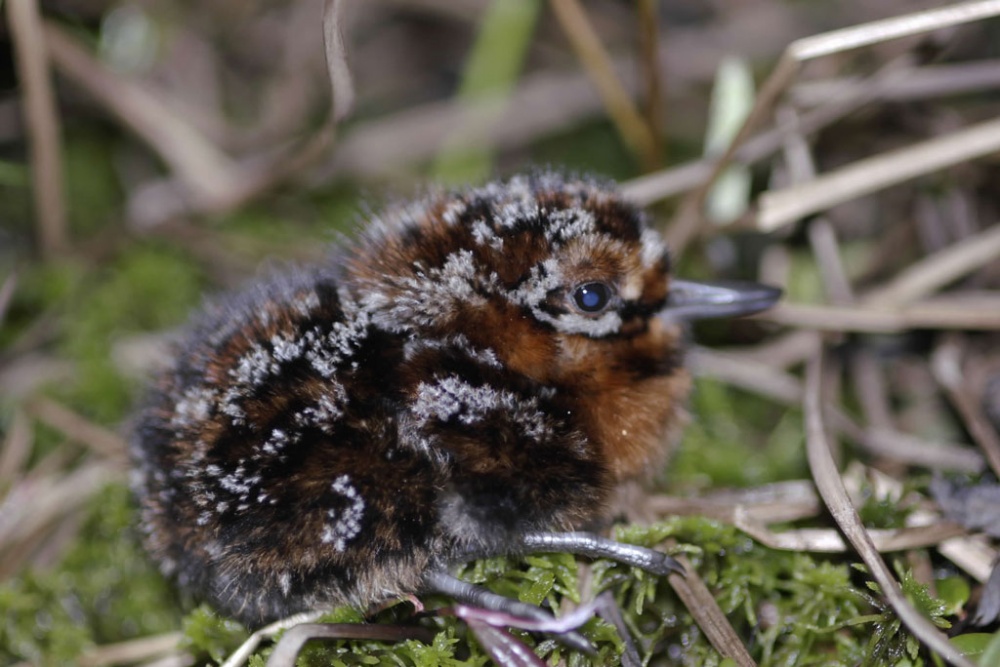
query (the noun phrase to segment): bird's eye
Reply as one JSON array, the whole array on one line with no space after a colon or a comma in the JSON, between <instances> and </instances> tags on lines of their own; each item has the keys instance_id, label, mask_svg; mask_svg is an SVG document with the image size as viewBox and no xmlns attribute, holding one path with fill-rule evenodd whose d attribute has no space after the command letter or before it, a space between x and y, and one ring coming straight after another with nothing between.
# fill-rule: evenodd
<instances>
[{"instance_id":1,"label":"bird's eye","mask_svg":"<svg viewBox=\"0 0 1000 667\"><path fill-rule=\"evenodd\" d=\"M605 309L611 300L612 292L609 286L601 282L590 282L579 285L575 289L573 295L573 299L577 308L586 313L596 313Z\"/></svg>"}]
</instances>

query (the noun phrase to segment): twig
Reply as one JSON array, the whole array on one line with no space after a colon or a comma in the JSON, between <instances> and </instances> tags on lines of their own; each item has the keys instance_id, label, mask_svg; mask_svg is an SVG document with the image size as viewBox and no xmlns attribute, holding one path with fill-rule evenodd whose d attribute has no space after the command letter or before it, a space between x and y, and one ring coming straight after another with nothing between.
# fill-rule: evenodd
<instances>
[{"instance_id":1,"label":"twig","mask_svg":"<svg viewBox=\"0 0 1000 667\"><path fill-rule=\"evenodd\" d=\"M819 493L841 530L862 559L884 595L904 625L925 644L953 666L974 667L973 663L948 641L947 637L915 609L906 597L878 552L849 498L832 456L827 438L822 409L823 399L821 390L823 374L823 355L818 355L808 363L804 404L807 436L807 451L810 468Z\"/></svg>"},{"instance_id":2,"label":"twig","mask_svg":"<svg viewBox=\"0 0 1000 667\"><path fill-rule=\"evenodd\" d=\"M677 555L677 559L685 568L687 576L672 574L668 577L669 583L687 608L691 613L710 642L723 657L731 659L741 667L756 667L756 663L750 655L707 587L690 563L683 555Z\"/></svg>"},{"instance_id":3,"label":"twig","mask_svg":"<svg viewBox=\"0 0 1000 667\"><path fill-rule=\"evenodd\" d=\"M766 528L763 524L738 517L733 525L749 535L762 544L772 549L824 553L842 553L849 549L838 531L830 529L816 529L808 528L776 532ZM939 521L931 525L910 527L899 529L869 529L868 534L876 551L883 553L935 546L945 540L967 535L966 529L958 523Z\"/></svg>"},{"instance_id":4,"label":"twig","mask_svg":"<svg viewBox=\"0 0 1000 667\"><path fill-rule=\"evenodd\" d=\"M303 623L311 623L317 620L324 614L320 610L298 613L270 624L254 632L232 653L226 659L220 667L241 667L250 657L264 640L272 638L279 633L285 631Z\"/></svg>"},{"instance_id":5,"label":"twig","mask_svg":"<svg viewBox=\"0 0 1000 667\"><path fill-rule=\"evenodd\" d=\"M970 434L982 451L995 475L1000 476L1000 434L990 425L979 404L972 395L964 381L964 373L962 367L962 348L960 340L956 334L948 337L939 345L932 355L931 368L935 378L944 389L950 400L961 416Z\"/></svg>"},{"instance_id":6,"label":"twig","mask_svg":"<svg viewBox=\"0 0 1000 667\"><path fill-rule=\"evenodd\" d=\"M909 70L909 59L902 59L888 64L875 75L866 80L847 95L830 98L827 103L803 114L797 120L797 131L803 135L812 134L877 99L888 82L904 77ZM623 188L629 198L644 205L703 186L713 175L717 167L718 158L713 156L637 178L623 184ZM750 165L768 157L784 145L786 129L780 126L762 132L749 138L735 150L731 159L743 164ZM693 233L692 229L677 229L673 234L672 242L678 251L684 247L684 241ZM683 216L678 216L679 220L672 227L680 227Z\"/></svg>"},{"instance_id":7,"label":"twig","mask_svg":"<svg viewBox=\"0 0 1000 667\"><path fill-rule=\"evenodd\" d=\"M634 153L641 158L647 168L656 168L656 154L654 134L636 109L631 99L616 74L611 61L589 19L577 0L549 0L552 8L575 52L597 88L608 112L618 131Z\"/></svg>"},{"instance_id":8,"label":"twig","mask_svg":"<svg viewBox=\"0 0 1000 667\"><path fill-rule=\"evenodd\" d=\"M941 137L937 137L900 149L857 161L843 168L821 175L809 182L779 190L763 193L759 200L760 209L756 223L761 230L770 231L793 222L807 215L937 170L992 153L1000 150L1000 119L993 119Z\"/></svg>"},{"instance_id":9,"label":"twig","mask_svg":"<svg viewBox=\"0 0 1000 667\"><path fill-rule=\"evenodd\" d=\"M80 656L78 664L82 667L104 667L120 664L133 664L141 660L148 660L164 654L176 651L184 638L184 634L180 632L172 632L111 644L107 644L95 647Z\"/></svg>"},{"instance_id":10,"label":"twig","mask_svg":"<svg viewBox=\"0 0 1000 667\"><path fill-rule=\"evenodd\" d=\"M1000 14L1000 0L982 0L977 2L960 3L948 7L900 16L799 39L788 46L762 87L753 108L728 149L713 165L710 175L700 186L686 197L669 231L668 240L677 251L682 250L700 225L705 198L717 178L733 158L736 152L770 113L803 64L810 60L885 41L961 24Z\"/></svg>"},{"instance_id":11,"label":"twig","mask_svg":"<svg viewBox=\"0 0 1000 667\"><path fill-rule=\"evenodd\" d=\"M844 307L803 304L783 303L758 317L772 322L825 331L849 331L875 333L894 333L914 328L1000 330L1000 294L987 293L982 295L968 294L949 298L941 297L907 305L893 307L891 311L885 306L870 306Z\"/></svg>"},{"instance_id":12,"label":"twig","mask_svg":"<svg viewBox=\"0 0 1000 667\"><path fill-rule=\"evenodd\" d=\"M13 298L17 285L18 280L16 272L12 271L0 286L0 325L3 324L5 317Z\"/></svg>"},{"instance_id":13,"label":"twig","mask_svg":"<svg viewBox=\"0 0 1000 667\"><path fill-rule=\"evenodd\" d=\"M121 478L121 472L104 463L87 463L68 473L56 472L36 475L37 466L32 471L32 476L16 484L0 503L0 552L8 559L11 555L18 563L29 555L23 549L24 542L32 539L37 533L68 515L80 510L88 499L108 483ZM12 565L4 561L0 578L7 576Z\"/></svg>"},{"instance_id":14,"label":"twig","mask_svg":"<svg viewBox=\"0 0 1000 667\"><path fill-rule=\"evenodd\" d=\"M52 22L47 22L44 27L45 38L49 44L53 61L62 73L93 96L161 156L192 196L202 202L217 202L239 187L239 180L231 159L220 151L199 131L138 83L112 73L64 29Z\"/></svg>"},{"instance_id":15,"label":"twig","mask_svg":"<svg viewBox=\"0 0 1000 667\"><path fill-rule=\"evenodd\" d=\"M65 250L68 245L68 236L62 172L60 126L49 70L47 40L43 33L37 0L8 0L7 15L17 60L19 78L24 97L24 113L30 139L32 181L40 249L43 256L51 257Z\"/></svg>"},{"instance_id":16,"label":"twig","mask_svg":"<svg viewBox=\"0 0 1000 667\"><path fill-rule=\"evenodd\" d=\"M912 302L937 290L974 271L1000 259L1000 223L926 257L911 265L901 272L888 284L867 293L862 300L866 306L887 307Z\"/></svg>"},{"instance_id":17,"label":"twig","mask_svg":"<svg viewBox=\"0 0 1000 667\"><path fill-rule=\"evenodd\" d=\"M999 555L998 550L990 545L988 539L983 535L967 537L960 537L947 540L938 545L938 551L981 583L986 582Z\"/></svg>"},{"instance_id":18,"label":"twig","mask_svg":"<svg viewBox=\"0 0 1000 667\"><path fill-rule=\"evenodd\" d=\"M113 461L123 462L126 456L126 446L122 438L113 432L92 422L79 414L48 398L38 397L31 400L26 406L28 414L61 432L69 438L86 445L99 454Z\"/></svg>"},{"instance_id":19,"label":"twig","mask_svg":"<svg viewBox=\"0 0 1000 667\"><path fill-rule=\"evenodd\" d=\"M151 226L186 212L202 214L220 213L244 204L298 173L328 151L334 137L335 124L349 113L353 105L354 91L347 63L340 23L346 2L342 0L328 0L324 7L323 21L330 81L335 87L329 119L320 132L299 143L265 156L253 156L236 162L219 150L202 134L137 83L112 74L62 29L50 23L44 27L52 46L54 60L64 73L93 95L154 149L171 168L175 178L157 182L135 194L128 204L130 218L143 226Z\"/></svg>"},{"instance_id":20,"label":"twig","mask_svg":"<svg viewBox=\"0 0 1000 667\"><path fill-rule=\"evenodd\" d=\"M353 79L347 61L347 51L343 36L344 13L347 0L326 0L324 5L323 20L323 30L327 68L331 87L332 105L329 120L334 125L345 119L354 108L355 94Z\"/></svg>"},{"instance_id":21,"label":"twig","mask_svg":"<svg viewBox=\"0 0 1000 667\"><path fill-rule=\"evenodd\" d=\"M30 421L22 410L17 409L14 413L8 430L0 446L0 490L5 489L16 480L22 471L31 453L33 438L33 432Z\"/></svg>"},{"instance_id":22,"label":"twig","mask_svg":"<svg viewBox=\"0 0 1000 667\"><path fill-rule=\"evenodd\" d=\"M881 92L881 99L895 102L935 99L947 96L979 92L1000 87L1000 62L991 59L977 61L928 65L912 69L907 75L888 82ZM811 107L843 95L851 95L852 88L864 84L864 79L854 77L801 82L795 85L788 93L796 105Z\"/></svg>"},{"instance_id":23,"label":"twig","mask_svg":"<svg viewBox=\"0 0 1000 667\"><path fill-rule=\"evenodd\" d=\"M658 14L659 0L638 0L636 7L638 23L638 46L641 77L644 84L644 112L646 123L652 135L653 158L657 165L662 164L664 157L665 145L663 141L663 129L665 124L664 89L664 72L658 57L660 36Z\"/></svg>"}]
</instances>

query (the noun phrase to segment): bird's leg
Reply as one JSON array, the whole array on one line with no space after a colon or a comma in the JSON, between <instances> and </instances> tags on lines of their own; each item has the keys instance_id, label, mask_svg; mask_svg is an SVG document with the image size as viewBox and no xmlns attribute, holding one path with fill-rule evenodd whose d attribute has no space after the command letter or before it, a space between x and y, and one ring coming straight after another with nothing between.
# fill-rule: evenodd
<instances>
[{"instance_id":1,"label":"bird's leg","mask_svg":"<svg viewBox=\"0 0 1000 667\"><path fill-rule=\"evenodd\" d=\"M642 663L620 611L610 591L606 591L594 599L559 617L536 620L517 617L505 612L458 605L450 611L456 616L465 620L474 633L498 664L536 665L533 654L524 659L521 654L526 647L502 628L515 627L523 630L552 633L560 635L580 627L596 614L615 627L623 641L624 649L621 659L622 667L641 667Z\"/></svg>"},{"instance_id":2,"label":"bird's leg","mask_svg":"<svg viewBox=\"0 0 1000 667\"><path fill-rule=\"evenodd\" d=\"M500 596L483 588L460 580L442 571L433 571L425 575L424 583L427 590L442 593L472 607L456 607L456 615L464 617L489 652L504 650L512 638L491 634L483 629L503 626L552 632L567 646L590 653L594 651L587 640L573 630L587 620L595 612L616 627L625 644L622 665L640 665L638 653L613 598L601 596L586 609L582 607L577 611L586 616L582 619L555 619L539 607ZM530 553L568 553L593 558L603 558L623 563L657 575L684 574L685 570L677 560L662 552L639 546L626 544L585 532L535 532L518 536L511 545L506 555L520 555ZM465 561L496 554L482 553L472 549L456 560Z\"/></svg>"},{"instance_id":3,"label":"bird's leg","mask_svg":"<svg viewBox=\"0 0 1000 667\"><path fill-rule=\"evenodd\" d=\"M659 551L639 546L622 543L587 532L539 532L523 534L518 540L523 553L548 552L562 552L594 558L602 558L633 566L653 574L664 576L674 573L683 575L686 571L677 560ZM594 602L597 613L616 628L625 646L622 661L623 665L637 665L641 664L636 646L625 624L619 608L611 596L601 595Z\"/></svg>"},{"instance_id":4,"label":"bird's leg","mask_svg":"<svg viewBox=\"0 0 1000 667\"><path fill-rule=\"evenodd\" d=\"M546 552L562 552L594 558L603 558L623 563L657 575L665 576L672 573L685 574L683 566L675 559L659 551L639 546L626 544L584 532L538 532L524 534L519 539L519 545L523 553ZM619 608L610 595L601 595L593 603L598 614L616 628L625 646L622 661L623 665L641 665L636 646L625 624Z\"/></svg>"},{"instance_id":5,"label":"bird's leg","mask_svg":"<svg viewBox=\"0 0 1000 667\"><path fill-rule=\"evenodd\" d=\"M542 622L554 620L549 613L537 606L502 596L481 587L461 580L443 571L435 570L427 573L424 577L425 590L440 593L472 607L494 612L504 613L511 617ZM588 640L572 629L568 629L564 632L558 633L559 640L568 647L591 654L595 651Z\"/></svg>"},{"instance_id":6,"label":"bird's leg","mask_svg":"<svg viewBox=\"0 0 1000 667\"><path fill-rule=\"evenodd\" d=\"M639 546L626 544L585 532L539 532L525 534L519 537L520 548L519 553L569 553L594 558L603 558L629 565L657 575L667 575L672 573L685 574L683 566L675 559L659 551Z\"/></svg>"},{"instance_id":7,"label":"bird's leg","mask_svg":"<svg viewBox=\"0 0 1000 667\"><path fill-rule=\"evenodd\" d=\"M654 549L618 542L590 533L539 533L520 535L519 542L522 553L552 552L557 553L569 553L590 558L604 558L626 564L657 575L684 574L684 567L676 559ZM619 609L613 598L609 596L602 601L600 596L595 602L597 611L605 620L614 625L626 647L621 659L623 665L641 665L638 652Z\"/></svg>"}]
</instances>

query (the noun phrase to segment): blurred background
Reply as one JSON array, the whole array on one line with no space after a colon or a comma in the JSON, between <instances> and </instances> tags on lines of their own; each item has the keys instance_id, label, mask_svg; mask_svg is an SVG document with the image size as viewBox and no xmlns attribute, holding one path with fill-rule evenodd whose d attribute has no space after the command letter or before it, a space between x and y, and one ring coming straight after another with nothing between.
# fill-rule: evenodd
<instances>
[{"instance_id":1,"label":"blurred background","mask_svg":"<svg viewBox=\"0 0 1000 667\"><path fill-rule=\"evenodd\" d=\"M758 117L749 140L709 190L712 162L729 145L788 46L811 36L934 7L939 3L896 0L865 2L586 0L376 0L339 2L325 45L322 1L236 0L122 2L7 0L0 9L0 514L0 664L191 664L226 655L242 631L177 598L135 547L123 433L144 381L164 363L168 341L204 297L288 262L322 261L328 248L388 202L418 194L431 185L477 183L543 165L612 177L665 230L686 276L761 279L786 287L789 305L755 320L700 326L691 362L699 376L686 443L662 481L671 494L701 497L721 487L752 489L809 478L800 405L802 365L826 342L840 361L828 391L836 408L832 429L846 436L840 464L855 464L856 498L870 527L902 528L917 511L959 507L949 517L963 525L958 490L935 496L927 489L933 474L960 474L956 488L981 487L1000 415L997 128L989 124L1000 107L1000 20L985 17L802 61ZM851 556L782 557L722 522L677 524L666 534L702 545L721 606L761 664L859 664L921 664L926 658L851 570ZM974 563L955 563L937 549L944 537L928 540L893 561L961 635L995 553L987 541ZM665 587L658 607L633 620L660 662L693 664L719 659ZM863 164L836 201L794 188L812 177ZM680 510L653 503L638 514L657 519ZM817 505L802 519L833 531ZM803 568L829 572L830 580L796 580ZM781 198L804 206L797 214L776 213ZM933 155L904 152L938 138ZM422 664L416 658L381 657L388 664ZM849 621L870 615L881 631ZM748 573L757 562L786 569ZM807 600L819 600L804 617L795 616ZM985 651L987 632L972 647Z\"/></svg>"}]
</instances>

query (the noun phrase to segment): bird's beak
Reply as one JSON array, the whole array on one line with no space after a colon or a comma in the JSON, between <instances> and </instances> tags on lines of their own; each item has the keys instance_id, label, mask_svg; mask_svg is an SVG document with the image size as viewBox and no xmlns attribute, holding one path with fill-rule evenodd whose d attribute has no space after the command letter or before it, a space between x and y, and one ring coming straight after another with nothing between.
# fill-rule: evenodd
<instances>
[{"instance_id":1,"label":"bird's beak","mask_svg":"<svg viewBox=\"0 0 1000 667\"><path fill-rule=\"evenodd\" d=\"M742 316L765 310L775 304L782 295L782 289L751 282L728 282L706 283L673 279L670 283L670 289L666 305L658 317L668 322L685 322L699 319Z\"/></svg>"}]
</instances>

